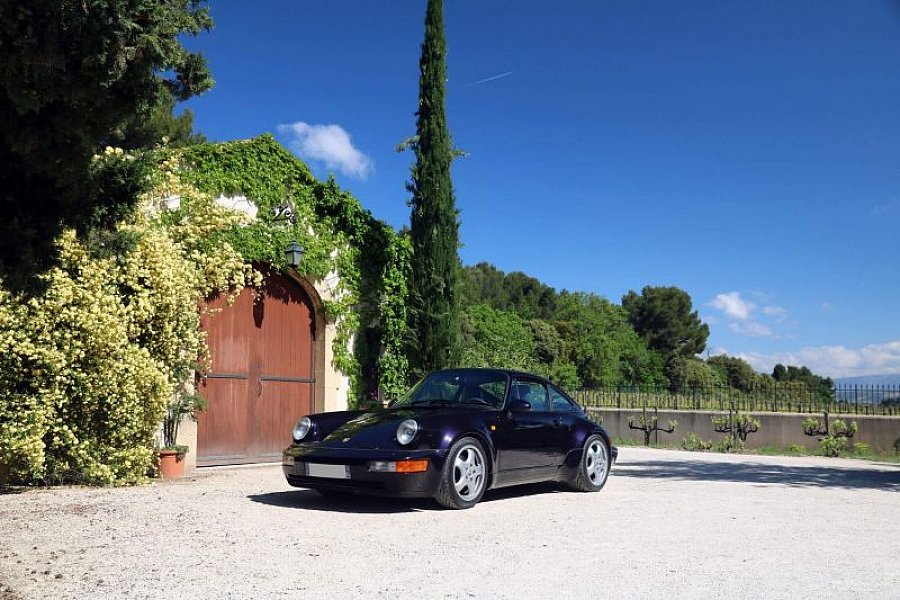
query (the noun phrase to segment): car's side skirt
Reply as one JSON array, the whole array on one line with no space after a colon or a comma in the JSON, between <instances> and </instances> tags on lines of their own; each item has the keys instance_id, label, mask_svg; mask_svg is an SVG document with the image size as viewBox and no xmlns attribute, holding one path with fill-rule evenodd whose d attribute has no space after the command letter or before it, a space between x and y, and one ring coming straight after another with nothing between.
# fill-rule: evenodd
<instances>
[{"instance_id":1,"label":"car's side skirt","mask_svg":"<svg viewBox=\"0 0 900 600\"><path fill-rule=\"evenodd\" d=\"M515 485L540 482L545 481L553 481L559 479L559 468L554 465L549 466L522 468L499 471L496 476L493 483L492 488L500 488Z\"/></svg>"}]
</instances>

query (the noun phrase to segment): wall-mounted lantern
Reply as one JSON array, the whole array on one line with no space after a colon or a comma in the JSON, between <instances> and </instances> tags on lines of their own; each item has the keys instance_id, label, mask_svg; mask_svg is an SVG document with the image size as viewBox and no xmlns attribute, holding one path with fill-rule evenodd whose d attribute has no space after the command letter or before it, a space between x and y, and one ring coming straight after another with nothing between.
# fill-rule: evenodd
<instances>
[{"instance_id":1,"label":"wall-mounted lantern","mask_svg":"<svg viewBox=\"0 0 900 600\"><path fill-rule=\"evenodd\" d=\"M301 262L304 251L303 246L299 244L295 239L287 248L285 251L286 260L288 265L297 270Z\"/></svg>"}]
</instances>

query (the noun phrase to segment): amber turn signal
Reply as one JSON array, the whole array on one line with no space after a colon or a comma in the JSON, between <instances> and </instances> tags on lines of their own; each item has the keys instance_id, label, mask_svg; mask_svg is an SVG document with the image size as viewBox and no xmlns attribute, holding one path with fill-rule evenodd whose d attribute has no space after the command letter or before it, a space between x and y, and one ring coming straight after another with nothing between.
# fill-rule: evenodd
<instances>
[{"instance_id":1,"label":"amber turn signal","mask_svg":"<svg viewBox=\"0 0 900 600\"><path fill-rule=\"evenodd\" d=\"M402 460L396 462L396 473L412 473L423 472L427 470L429 461L425 458L420 460Z\"/></svg>"}]
</instances>

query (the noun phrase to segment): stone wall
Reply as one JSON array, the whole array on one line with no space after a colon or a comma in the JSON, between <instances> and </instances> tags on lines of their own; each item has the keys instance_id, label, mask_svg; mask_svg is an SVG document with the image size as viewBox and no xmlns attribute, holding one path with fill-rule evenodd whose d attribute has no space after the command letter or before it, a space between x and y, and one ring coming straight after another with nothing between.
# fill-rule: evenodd
<instances>
[{"instance_id":1,"label":"stone wall","mask_svg":"<svg viewBox=\"0 0 900 600\"><path fill-rule=\"evenodd\" d=\"M787 447L793 444L799 444L811 450L820 447L818 438L805 435L802 428L803 420L811 417L823 420L822 414L790 413L750 413L762 423L758 432L750 434L747 441L749 447L777 446ZM669 420L676 420L678 424L673 433L654 432L651 442L677 444L686 436L692 432L707 440L717 441L729 434L715 432L710 418L716 416L727 416L727 412L709 411L687 411L659 410L658 415L660 424L666 427ZM900 439L900 416L838 415L834 414L829 418L857 422L860 429L852 441L865 443L882 452L892 452ZM590 417L600 421L611 436L643 441L643 432L628 428L628 418L633 417L637 423L641 410L591 407L586 410ZM648 408L648 415L653 412Z\"/></svg>"}]
</instances>

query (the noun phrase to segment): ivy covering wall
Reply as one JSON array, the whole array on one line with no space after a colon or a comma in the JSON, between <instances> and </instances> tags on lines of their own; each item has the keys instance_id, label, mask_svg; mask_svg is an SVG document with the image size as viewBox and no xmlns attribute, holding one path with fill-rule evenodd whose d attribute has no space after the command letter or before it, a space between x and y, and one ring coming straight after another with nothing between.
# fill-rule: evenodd
<instances>
[{"instance_id":1,"label":"ivy covering wall","mask_svg":"<svg viewBox=\"0 0 900 600\"><path fill-rule=\"evenodd\" d=\"M389 225L377 220L352 195L340 189L333 179L323 182L316 180L305 165L268 135L250 140L193 146L178 152L183 164L182 179L202 192L215 196L244 196L259 208L256 219L248 225L237 225L210 236L211 244L226 242L251 263L284 268L284 250L292 240L298 241L306 250L297 272L311 281L324 279L335 273L339 285L334 299L325 301L326 317L337 322L337 334L333 347L335 365L352 380L349 404L353 406L374 395L379 385L384 396L392 397L402 393L407 383L407 363L403 348L407 328L406 300L411 248L408 238L395 232Z\"/></svg>"},{"instance_id":2,"label":"ivy covering wall","mask_svg":"<svg viewBox=\"0 0 900 600\"><path fill-rule=\"evenodd\" d=\"M80 481L90 483L129 483L143 480L152 466L154 437L167 405L190 372L208 364L208 350L197 307L212 293L235 294L245 286L261 284L260 266L284 269L283 249L295 238L307 248L299 273L312 280L339 275L335 299L325 304L326 317L335 321L338 333L333 346L336 366L351 378L351 406L372 393L379 384L387 396L401 392L406 382L406 362L402 352L406 328L405 300L410 253L409 241L375 218L333 181L317 182L305 165L267 135L253 140L153 152L150 192L142 196L137 213L118 226L133 242L128 249L112 256L98 257L69 230L57 240L62 262L45 275L45 291L33 297L10 293L0 282L0 468L17 480L28 482ZM259 209L255 220L215 203L218 195L249 197ZM135 158L111 149L98 160L129 161ZM177 197L179 208L166 211L165 206Z\"/></svg>"}]
</instances>

